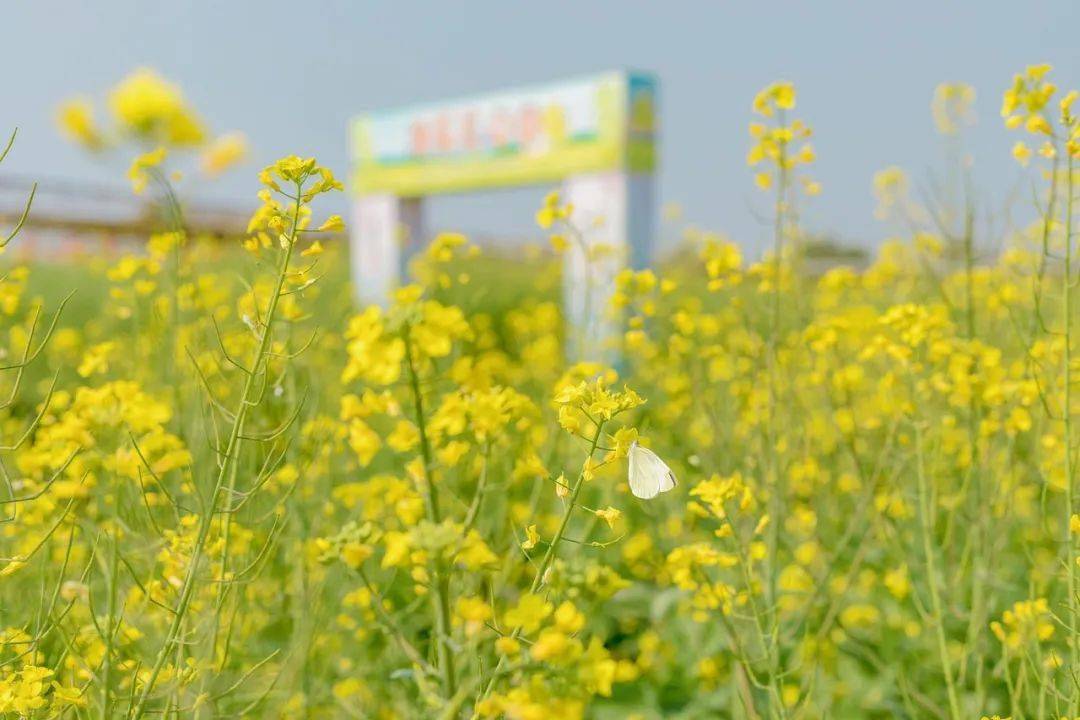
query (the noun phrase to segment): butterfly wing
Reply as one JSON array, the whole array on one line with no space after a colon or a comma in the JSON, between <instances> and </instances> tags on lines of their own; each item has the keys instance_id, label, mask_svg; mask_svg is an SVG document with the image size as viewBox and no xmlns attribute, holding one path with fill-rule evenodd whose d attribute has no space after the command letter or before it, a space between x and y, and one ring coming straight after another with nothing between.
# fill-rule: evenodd
<instances>
[{"instance_id":1,"label":"butterfly wing","mask_svg":"<svg viewBox=\"0 0 1080 720\"><path fill-rule=\"evenodd\" d=\"M633 494L637 497L643 499L653 499L659 494L670 490L675 487L676 482L674 474L666 464L654 453L634 442L629 452L629 483Z\"/></svg>"},{"instance_id":2,"label":"butterfly wing","mask_svg":"<svg viewBox=\"0 0 1080 720\"><path fill-rule=\"evenodd\" d=\"M652 464L646 454L648 452L635 443L631 445L628 455L629 471L628 475L630 488L633 495L646 500L654 498L659 493L659 485L652 471Z\"/></svg>"},{"instance_id":3,"label":"butterfly wing","mask_svg":"<svg viewBox=\"0 0 1080 720\"><path fill-rule=\"evenodd\" d=\"M662 493L670 491L676 486L677 482L674 472L657 456L654 456L662 471L659 486L659 492Z\"/></svg>"},{"instance_id":4,"label":"butterfly wing","mask_svg":"<svg viewBox=\"0 0 1080 720\"><path fill-rule=\"evenodd\" d=\"M672 490L676 484L676 479L673 472L662 459L650 450L645 450L651 457L658 480L658 493L663 493Z\"/></svg>"}]
</instances>

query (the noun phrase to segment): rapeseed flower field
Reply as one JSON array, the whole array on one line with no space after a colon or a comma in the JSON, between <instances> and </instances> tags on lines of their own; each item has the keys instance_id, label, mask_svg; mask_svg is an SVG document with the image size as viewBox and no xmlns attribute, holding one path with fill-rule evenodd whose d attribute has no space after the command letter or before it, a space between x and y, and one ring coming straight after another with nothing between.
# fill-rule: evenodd
<instances>
[{"instance_id":1,"label":"rapeseed flower field","mask_svg":"<svg viewBox=\"0 0 1080 720\"><path fill-rule=\"evenodd\" d=\"M442 233L418 256L387 308L357 307L343 273L342 220L321 207L343 184L317 160L285 156L259 173L262 190L243 241L226 245L186 233L176 171L220 173L245 152L242 136L213 137L176 87L147 70L131 75L109 95L109 127L98 126L89 99L65 104L59 119L67 134L94 151L142 146L128 173L134 190L163 198L162 228L136 252L64 268L16 262L19 227L7 228L0 313L0 718L410 718L535 720L589 718L1080 718L1080 501L1077 497L1077 197L1080 126L1073 92L1056 89L1048 66L1031 66L1006 87L1001 113L1031 188L1028 217L992 251L979 241L971 195L913 197L903 171L888 167L874 179L880 214L908 228L864 266L812 267L799 211L819 193L810 124L799 118L795 86L776 82L751 100L747 178L768 200L774 247L755 263L723 236L691 230L678 256L657 270L623 271L602 308L621 328L604 357L566 358L557 258L588 235L556 193L536 213L552 247L520 265L484 252L460 234ZM962 135L975 91L953 83L935 92L933 119L946 138Z\"/></svg>"}]
</instances>

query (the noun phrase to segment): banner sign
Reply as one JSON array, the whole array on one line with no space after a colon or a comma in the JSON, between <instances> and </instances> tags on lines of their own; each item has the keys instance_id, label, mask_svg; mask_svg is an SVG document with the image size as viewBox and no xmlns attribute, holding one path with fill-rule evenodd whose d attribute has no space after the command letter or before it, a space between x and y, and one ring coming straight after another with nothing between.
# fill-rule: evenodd
<instances>
[{"instance_id":1,"label":"banner sign","mask_svg":"<svg viewBox=\"0 0 1080 720\"><path fill-rule=\"evenodd\" d=\"M557 182L569 176L605 171L652 172L656 163L656 82L650 75L617 71L554 84L417 107L368 113L352 119L350 131L354 191L360 194L389 194L401 197L419 197L432 194L508 186Z\"/></svg>"}]
</instances>

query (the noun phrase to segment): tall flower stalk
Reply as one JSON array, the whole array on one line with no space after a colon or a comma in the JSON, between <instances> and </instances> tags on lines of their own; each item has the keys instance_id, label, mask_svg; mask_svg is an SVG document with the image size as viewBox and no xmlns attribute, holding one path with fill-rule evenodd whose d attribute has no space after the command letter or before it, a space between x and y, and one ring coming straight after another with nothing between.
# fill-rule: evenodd
<instances>
[{"instance_id":1,"label":"tall flower stalk","mask_svg":"<svg viewBox=\"0 0 1080 720\"><path fill-rule=\"evenodd\" d=\"M1061 387L1059 400L1051 400L1039 385L1049 420L1061 426L1061 479L1063 494L1062 509L1058 526L1065 553L1064 563L1066 616L1062 622L1067 632L1070 678L1080 669L1080 604L1077 572L1077 532L1080 527L1080 518L1077 514L1075 454L1073 345L1075 272L1074 244L1075 159L1080 156L1080 117L1075 116L1073 106L1080 95L1074 89L1059 100L1055 113L1051 103L1058 89L1048 78L1050 65L1033 65L1014 77L1013 83L1004 94L1001 113L1008 129L1020 129L1035 142L1035 151L1022 139L1013 145L1013 156L1021 165L1028 166L1034 154L1049 162L1048 185L1040 211L1038 260L1032 286L1036 335L1045 335L1053 342L1060 343L1060 363L1057 376L1047 387ZM1066 687L1057 689L1067 700L1068 716L1080 713L1080 691L1071 679ZM1060 285L1060 304L1054 318L1054 309L1046 303L1047 296L1053 294L1055 284Z\"/></svg>"},{"instance_id":2,"label":"tall flower stalk","mask_svg":"<svg viewBox=\"0 0 1080 720\"><path fill-rule=\"evenodd\" d=\"M220 513L231 514L233 497L222 492L234 475L244 445L259 439L244 432L251 413L264 401L269 382L271 351L282 298L289 292L287 284L295 271L292 262L310 214L310 204L317 195L342 187L327 170L318 166L314 159L287 157L264 170L260 178L266 187L260 194L264 205L256 212L249 229L264 238L263 245L277 248L271 294L262 309L255 298L258 317L251 319L255 342L247 363L237 364L245 379L230 415L231 421L213 482L199 519L187 569L171 612L172 621L130 714L136 720L148 712L154 690L161 672L176 650L198 581L208 537ZM274 197L274 192L290 200L284 207ZM276 243L269 240L269 232L277 232Z\"/></svg>"},{"instance_id":3,"label":"tall flower stalk","mask_svg":"<svg viewBox=\"0 0 1080 720\"><path fill-rule=\"evenodd\" d=\"M758 93L753 102L753 111L765 121L750 123L749 132L754 142L747 156L747 164L758 169L754 181L760 190L772 193L772 227L773 247L761 270L763 277L761 289L770 291L770 307L763 346L768 376L768 410L763 424L762 451L768 489L767 574L765 581L765 610L763 646L771 688L775 691L782 670L780 609L777 602L779 573L780 527L779 519L783 517L786 490L783 486L782 457L778 441L782 433L780 426L781 384L779 364L785 324L783 298L797 297L801 269L799 240L794 228L794 183L798 178L807 194L816 195L820 189L817 183L796 174L798 167L812 163L816 156L808 140L812 131L800 120L787 118L796 105L796 90L790 82L777 82L768 86ZM784 718L788 715L785 706L774 691L769 707L772 716ZM799 304L789 303L792 313Z\"/></svg>"}]
</instances>

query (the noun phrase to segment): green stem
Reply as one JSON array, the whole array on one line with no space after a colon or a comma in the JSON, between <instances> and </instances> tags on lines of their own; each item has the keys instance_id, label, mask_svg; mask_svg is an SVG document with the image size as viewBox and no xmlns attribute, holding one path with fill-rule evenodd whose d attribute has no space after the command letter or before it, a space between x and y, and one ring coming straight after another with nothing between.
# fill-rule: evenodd
<instances>
[{"instance_id":1,"label":"green stem","mask_svg":"<svg viewBox=\"0 0 1080 720\"><path fill-rule=\"evenodd\" d=\"M302 202L298 199L295 202L288 242L278 269L275 288L268 305L264 329L257 347L237 406L225 451L206 510L201 517L189 564L175 609L172 622L131 715L134 720L141 718L147 711L147 703L172 649L176 643L195 588L198 569L217 510L218 498L237 461L244 423L252 403L256 377L267 356L278 304L282 294L298 231ZM297 182L297 198L302 197L301 185Z\"/></svg>"},{"instance_id":2,"label":"green stem","mask_svg":"<svg viewBox=\"0 0 1080 720\"><path fill-rule=\"evenodd\" d=\"M473 498L467 511L465 519L463 523L463 533L468 533L473 527L479 516L479 512L483 502L484 496L486 494L491 450L491 442L489 440L484 442L484 447L482 455L482 465L478 482Z\"/></svg>"},{"instance_id":3,"label":"green stem","mask_svg":"<svg viewBox=\"0 0 1080 720\"><path fill-rule=\"evenodd\" d=\"M544 578L555 557L557 549L563 538L578 497L583 486L586 473L586 469L584 465L572 488L558 528L550 543L537 570L530 588L530 594L535 594L543 584ZM500 655L498 662L491 676L478 701L488 697L507 661L506 655ZM596 431L591 440L588 454L586 460L586 464L591 460L596 450L603 432L604 420L596 425ZM517 627L512 630L510 637L516 640L521 634L521 628Z\"/></svg>"},{"instance_id":4,"label":"green stem","mask_svg":"<svg viewBox=\"0 0 1080 720\"><path fill-rule=\"evenodd\" d=\"M755 628L764 653L768 661L768 685L770 697L770 706L776 717L786 718L786 707L783 700L779 668L780 664L779 649L774 637L767 633L763 620L763 614L754 598L755 590L751 562L726 506L722 503L723 517L719 519L727 525L741 570ZM737 632L721 609L721 616L733 641L738 643ZM753 675L749 662L743 661L747 673Z\"/></svg>"},{"instance_id":5,"label":"green stem","mask_svg":"<svg viewBox=\"0 0 1080 720\"><path fill-rule=\"evenodd\" d=\"M213 619L209 652L209 661L212 667L217 661L217 650L221 629L221 618L230 586L227 576L228 569L231 532L231 522L233 513L225 512L222 519L222 547L218 573L218 587ZM227 484L226 498L233 498L234 494L237 474L235 462ZM211 678L210 673L203 673L200 684L200 692L204 692L208 682ZM219 671L223 671L226 662L228 643L227 641L221 657ZM201 717L204 706L200 706L195 713L196 720Z\"/></svg>"},{"instance_id":6,"label":"green stem","mask_svg":"<svg viewBox=\"0 0 1080 720\"><path fill-rule=\"evenodd\" d=\"M770 616L768 642L772 650L769 654L769 676L774 677L778 674L780 657L779 646L780 619L777 599L779 536L779 528L783 505L781 486L780 459L776 450L777 410L779 404L778 371L778 351L781 333L781 288L788 188L790 180L787 165L786 143L779 143L778 177L774 219L774 259L773 298L767 361L769 397L769 417L765 434L767 445L764 449L768 467L769 509L770 520L767 539L768 575L766 579L767 601ZM786 712L781 701L774 710L783 718ZM784 115L780 113L780 124L784 123Z\"/></svg>"},{"instance_id":7,"label":"green stem","mask_svg":"<svg viewBox=\"0 0 1080 720\"><path fill-rule=\"evenodd\" d=\"M450 645L451 618L449 592L449 579L445 558L438 557L433 560L434 580L431 596L436 628L436 653L443 686L444 695L448 698L453 697L456 691L455 665L453 651ZM430 442L427 432L423 399L413 350L410 328L407 322L402 330L409 381L414 403L414 410L420 441L424 472L424 484L422 491L427 517L430 522L436 525L442 521L437 489L431 474L433 463Z\"/></svg>"},{"instance_id":8,"label":"green stem","mask_svg":"<svg viewBox=\"0 0 1080 720\"><path fill-rule=\"evenodd\" d=\"M114 531L109 565L108 590L105 632L105 646L102 673L102 687L101 691L102 719L107 720L111 715L112 656L113 652L114 618L116 610L117 590L117 584L118 542Z\"/></svg>"},{"instance_id":9,"label":"green stem","mask_svg":"<svg viewBox=\"0 0 1080 720\"><path fill-rule=\"evenodd\" d=\"M576 480L570 494L568 503L561 519L560 524L545 553L530 588L530 593L536 593L543 584L544 576L554 559L558 546L564 535L580 492L583 486L586 473L584 466ZM591 441L586 463L590 461L598 446L604 424L602 420L597 425L597 429Z\"/></svg>"},{"instance_id":10,"label":"green stem","mask_svg":"<svg viewBox=\"0 0 1080 720\"><path fill-rule=\"evenodd\" d=\"M1064 224L1064 253L1062 310L1064 329L1063 376L1064 390L1063 419L1064 429L1065 513L1063 529L1068 550L1067 573L1067 591L1070 616L1069 626L1070 668L1074 674L1080 666L1080 631L1077 627L1078 617L1076 577L1077 557L1075 538L1070 529L1071 519L1075 510L1072 434L1071 350L1072 282L1072 225L1074 186L1072 158L1070 154L1066 166L1066 202ZM1080 697L1075 690L1070 695L1068 716L1076 716ZM1052 218L1048 218L1047 223L1052 222Z\"/></svg>"},{"instance_id":11,"label":"green stem","mask_svg":"<svg viewBox=\"0 0 1080 720\"><path fill-rule=\"evenodd\" d=\"M916 423L917 475L922 546L927 572L927 582L929 587L938 651L946 684L951 720L962 720L959 703L953 677L952 667L947 648L942 607L937 582L937 571L931 536L931 511L924 466L921 427Z\"/></svg>"}]
</instances>

